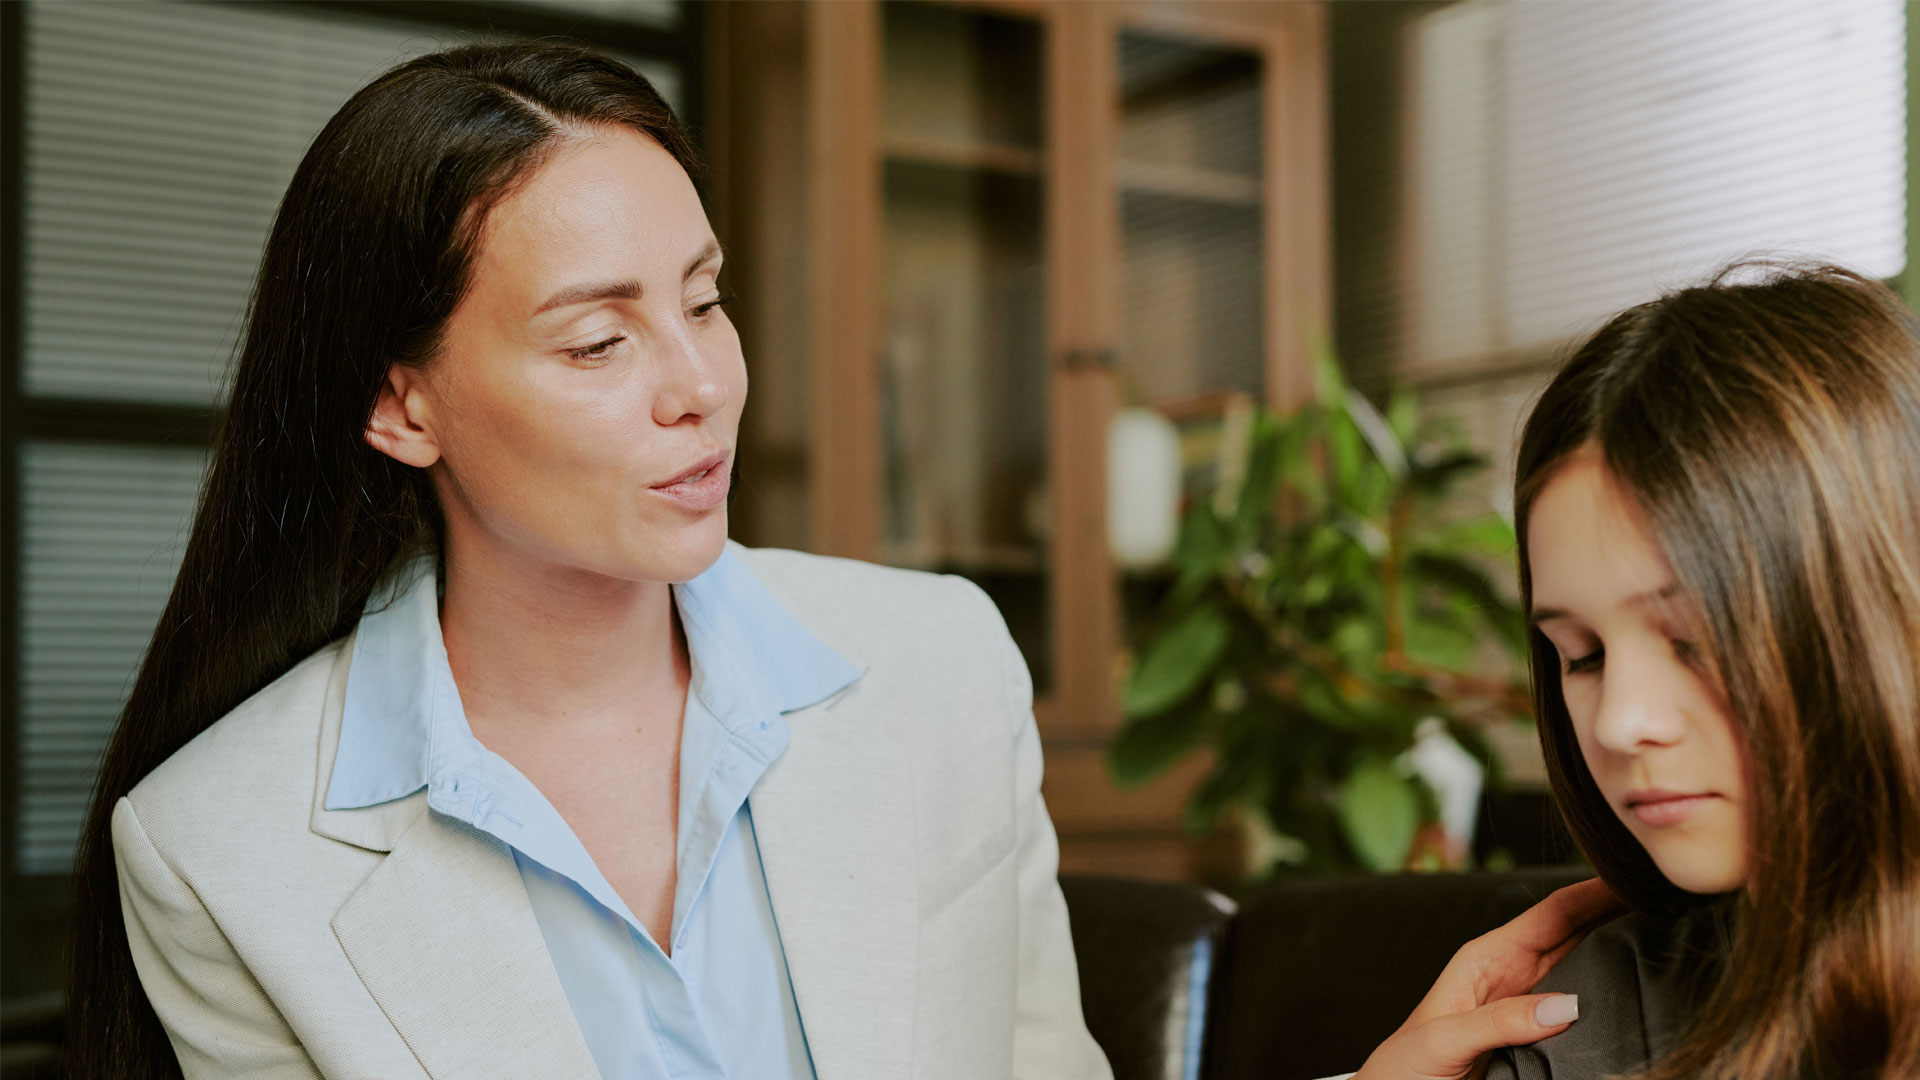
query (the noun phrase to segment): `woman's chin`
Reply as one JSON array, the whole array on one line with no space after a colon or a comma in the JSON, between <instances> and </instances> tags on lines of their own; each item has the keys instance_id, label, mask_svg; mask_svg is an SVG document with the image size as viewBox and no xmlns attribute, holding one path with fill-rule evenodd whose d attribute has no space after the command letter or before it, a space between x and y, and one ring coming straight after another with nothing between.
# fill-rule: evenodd
<instances>
[{"instance_id":1,"label":"woman's chin","mask_svg":"<svg viewBox=\"0 0 1920 1080\"><path fill-rule=\"evenodd\" d=\"M1740 889L1745 884L1745 869L1743 860L1729 858L1725 852L1691 857L1672 857L1656 860L1656 864L1673 885L1687 892L1702 895L1715 895Z\"/></svg>"},{"instance_id":2,"label":"woman's chin","mask_svg":"<svg viewBox=\"0 0 1920 1080\"><path fill-rule=\"evenodd\" d=\"M637 571L634 578L679 583L698 577L716 563L724 552L727 536L727 520L724 509L705 520L656 535L651 542L628 554Z\"/></svg>"}]
</instances>

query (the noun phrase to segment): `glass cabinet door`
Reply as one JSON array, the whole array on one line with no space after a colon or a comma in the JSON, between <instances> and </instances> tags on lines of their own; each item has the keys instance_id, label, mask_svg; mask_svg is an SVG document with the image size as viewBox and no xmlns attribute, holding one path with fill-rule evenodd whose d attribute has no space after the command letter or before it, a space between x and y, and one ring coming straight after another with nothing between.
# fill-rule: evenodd
<instances>
[{"instance_id":1,"label":"glass cabinet door","mask_svg":"<svg viewBox=\"0 0 1920 1080\"><path fill-rule=\"evenodd\" d=\"M1001 607L1043 693L1050 669L1044 576L1047 518L1046 296L1042 267L1044 242L1042 28L1036 20L959 7L891 0L882 5L883 48L881 145L884 161L881 273L880 400L882 460L882 559L893 564L965 574L983 586Z\"/></svg>"},{"instance_id":2,"label":"glass cabinet door","mask_svg":"<svg viewBox=\"0 0 1920 1080\"><path fill-rule=\"evenodd\" d=\"M1118 94L1114 162L1122 269L1118 363L1123 403L1153 407L1177 425L1185 498L1210 489L1217 477L1227 415L1235 406L1268 399L1266 178L1263 174L1265 64L1256 50L1126 25L1115 36ZM1169 583L1165 572L1149 569L1121 573L1122 639L1131 641L1142 617L1154 610Z\"/></svg>"},{"instance_id":3,"label":"glass cabinet door","mask_svg":"<svg viewBox=\"0 0 1920 1080\"><path fill-rule=\"evenodd\" d=\"M1125 391L1140 402L1184 416L1228 392L1264 397L1265 372L1261 58L1256 52L1127 27L1118 38L1119 117L1116 146L1123 280L1120 362Z\"/></svg>"}]
</instances>

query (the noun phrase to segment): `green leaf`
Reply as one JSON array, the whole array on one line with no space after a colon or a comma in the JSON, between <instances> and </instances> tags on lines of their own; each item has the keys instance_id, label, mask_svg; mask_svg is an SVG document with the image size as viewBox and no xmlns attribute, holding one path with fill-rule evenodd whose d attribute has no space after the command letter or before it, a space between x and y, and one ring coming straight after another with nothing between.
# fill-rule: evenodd
<instances>
[{"instance_id":1,"label":"green leaf","mask_svg":"<svg viewBox=\"0 0 1920 1080\"><path fill-rule=\"evenodd\" d=\"M1201 832L1212 826L1227 808L1250 801L1258 788L1261 777L1254 755L1222 753L1211 770L1196 787L1183 812L1183 827L1191 832Z\"/></svg>"},{"instance_id":2,"label":"green leaf","mask_svg":"<svg viewBox=\"0 0 1920 1080\"><path fill-rule=\"evenodd\" d=\"M1274 507L1285 468L1287 437L1285 423L1263 410L1256 418L1250 440L1246 471L1233 524L1233 542L1236 551L1244 550L1254 542L1262 523L1268 519Z\"/></svg>"},{"instance_id":3,"label":"green leaf","mask_svg":"<svg viewBox=\"0 0 1920 1080\"><path fill-rule=\"evenodd\" d=\"M1431 461L1415 461L1410 468L1407 480L1410 489L1424 495L1442 495L1457 481L1488 466L1488 459L1482 454L1469 450L1452 450Z\"/></svg>"},{"instance_id":4,"label":"green leaf","mask_svg":"<svg viewBox=\"0 0 1920 1080\"><path fill-rule=\"evenodd\" d=\"M1408 578L1422 586L1437 589L1455 598L1481 619L1483 625L1517 655L1524 653L1526 640L1525 621L1517 606L1483 570L1467 560L1428 553L1419 553L1407 562Z\"/></svg>"},{"instance_id":5,"label":"green leaf","mask_svg":"<svg viewBox=\"0 0 1920 1080\"><path fill-rule=\"evenodd\" d=\"M1129 671L1121 692L1123 714L1129 718L1155 715L1178 703L1201 685L1225 651L1231 632L1226 615L1212 604L1197 607L1155 637L1139 660Z\"/></svg>"},{"instance_id":6,"label":"green leaf","mask_svg":"<svg viewBox=\"0 0 1920 1080\"><path fill-rule=\"evenodd\" d=\"M1211 506L1205 500L1195 500L1187 514L1183 517L1171 562L1181 578L1213 576L1226 546L1225 533Z\"/></svg>"},{"instance_id":7,"label":"green leaf","mask_svg":"<svg viewBox=\"0 0 1920 1080\"><path fill-rule=\"evenodd\" d=\"M1185 756L1201 743L1207 731L1206 713L1203 707L1172 709L1158 715L1135 718L1127 722L1107 745L1107 761L1110 775L1121 786L1135 786L1152 778Z\"/></svg>"},{"instance_id":8,"label":"green leaf","mask_svg":"<svg viewBox=\"0 0 1920 1080\"><path fill-rule=\"evenodd\" d=\"M1371 728L1367 718L1357 713L1325 676L1310 668L1300 668L1294 700L1307 716L1324 728L1356 734L1365 733Z\"/></svg>"},{"instance_id":9,"label":"green leaf","mask_svg":"<svg viewBox=\"0 0 1920 1080\"><path fill-rule=\"evenodd\" d=\"M1444 615L1431 611L1421 611L1406 621L1404 647L1409 658L1425 666L1461 672L1471 667L1483 639L1474 627L1464 625L1450 612Z\"/></svg>"},{"instance_id":10,"label":"green leaf","mask_svg":"<svg viewBox=\"0 0 1920 1080\"><path fill-rule=\"evenodd\" d=\"M1517 545L1513 527L1498 514L1486 513L1428 531L1418 544L1419 549L1442 555L1469 553L1503 560L1512 558Z\"/></svg>"},{"instance_id":11,"label":"green leaf","mask_svg":"<svg viewBox=\"0 0 1920 1080\"><path fill-rule=\"evenodd\" d=\"M1399 481L1407 475L1410 465L1401 441L1395 434L1390 425L1362 394L1349 393L1346 400L1346 412L1359 432L1364 437L1375 457L1385 469L1392 480Z\"/></svg>"},{"instance_id":12,"label":"green leaf","mask_svg":"<svg viewBox=\"0 0 1920 1080\"><path fill-rule=\"evenodd\" d=\"M1338 816L1345 839L1366 866L1377 872L1391 872L1403 866L1419 827L1421 801L1413 779L1401 775L1389 762L1377 758L1365 760L1348 775L1338 795Z\"/></svg>"},{"instance_id":13,"label":"green leaf","mask_svg":"<svg viewBox=\"0 0 1920 1080\"><path fill-rule=\"evenodd\" d=\"M1332 418L1327 434L1327 445L1336 489L1342 501L1350 508L1354 506L1362 468L1362 439L1351 418L1342 413Z\"/></svg>"},{"instance_id":14,"label":"green leaf","mask_svg":"<svg viewBox=\"0 0 1920 1080\"><path fill-rule=\"evenodd\" d=\"M1313 364L1318 401L1328 409L1336 411L1343 409L1347 392L1347 382L1337 358L1328 344L1324 342L1314 349Z\"/></svg>"},{"instance_id":15,"label":"green leaf","mask_svg":"<svg viewBox=\"0 0 1920 1080\"><path fill-rule=\"evenodd\" d=\"M1386 417L1389 428L1404 446L1414 441L1419 431L1421 417L1418 402L1412 393L1403 388L1396 388L1389 399Z\"/></svg>"}]
</instances>

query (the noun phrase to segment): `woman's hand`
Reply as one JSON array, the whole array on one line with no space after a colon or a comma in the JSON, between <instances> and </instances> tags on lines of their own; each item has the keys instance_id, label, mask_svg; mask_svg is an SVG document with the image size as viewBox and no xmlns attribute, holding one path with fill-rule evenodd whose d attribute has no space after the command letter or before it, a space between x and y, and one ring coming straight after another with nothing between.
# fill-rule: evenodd
<instances>
[{"instance_id":1,"label":"woman's hand","mask_svg":"<svg viewBox=\"0 0 1920 1080\"><path fill-rule=\"evenodd\" d=\"M1495 1048L1530 1043L1565 1030L1577 1015L1577 1000L1571 995L1531 995L1526 993L1595 926L1618 914L1624 906L1598 878L1562 888L1502 927L1467 943L1455 954L1426 997L1397 1032L1377 1048L1353 1080L1462 1080L1484 1074L1487 1054Z\"/></svg>"}]
</instances>

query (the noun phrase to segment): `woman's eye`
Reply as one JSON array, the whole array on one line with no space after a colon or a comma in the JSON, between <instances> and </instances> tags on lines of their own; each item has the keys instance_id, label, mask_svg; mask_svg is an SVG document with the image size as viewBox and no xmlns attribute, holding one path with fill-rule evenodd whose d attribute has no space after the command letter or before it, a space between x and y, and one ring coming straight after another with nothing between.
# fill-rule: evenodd
<instances>
[{"instance_id":1,"label":"woman's eye","mask_svg":"<svg viewBox=\"0 0 1920 1080\"><path fill-rule=\"evenodd\" d=\"M1601 669L1604 658L1604 650L1597 649L1582 656L1565 659L1565 674L1574 675L1595 672Z\"/></svg>"},{"instance_id":2,"label":"woman's eye","mask_svg":"<svg viewBox=\"0 0 1920 1080\"><path fill-rule=\"evenodd\" d=\"M1670 640L1675 657L1683 663L1692 666L1697 665L1700 660L1699 649L1690 641L1676 638Z\"/></svg>"},{"instance_id":3,"label":"woman's eye","mask_svg":"<svg viewBox=\"0 0 1920 1080\"><path fill-rule=\"evenodd\" d=\"M733 302L736 298L734 294L728 293L697 305L693 308L694 317L706 317L714 310L722 306Z\"/></svg>"},{"instance_id":4,"label":"woman's eye","mask_svg":"<svg viewBox=\"0 0 1920 1080\"><path fill-rule=\"evenodd\" d=\"M608 350L625 340L626 336L622 333L590 346L565 350L572 358L579 360L589 360L603 358Z\"/></svg>"}]
</instances>

